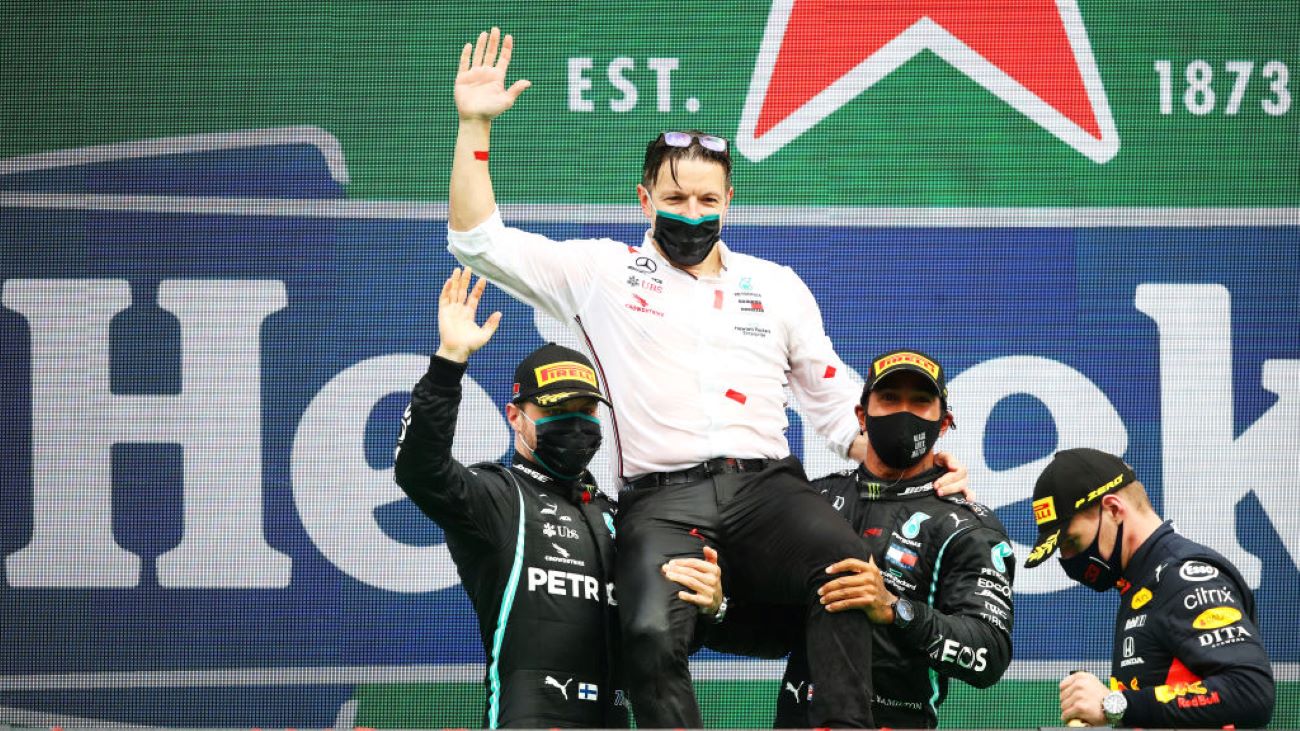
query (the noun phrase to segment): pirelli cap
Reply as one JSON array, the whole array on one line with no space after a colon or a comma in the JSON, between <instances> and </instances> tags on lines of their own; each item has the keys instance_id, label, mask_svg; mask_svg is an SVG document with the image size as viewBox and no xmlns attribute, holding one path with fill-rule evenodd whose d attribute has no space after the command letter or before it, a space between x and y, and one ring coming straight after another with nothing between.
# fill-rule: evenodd
<instances>
[{"instance_id":1,"label":"pirelli cap","mask_svg":"<svg viewBox=\"0 0 1300 731\"><path fill-rule=\"evenodd\" d=\"M1117 456L1091 448L1076 448L1057 452L1036 481L1032 503L1034 519L1039 531L1036 541L1024 564L1025 568L1033 568L1047 559L1055 552L1060 534L1074 515L1097 503L1103 497L1136 480L1135 474L1131 467Z\"/></svg>"},{"instance_id":2,"label":"pirelli cap","mask_svg":"<svg viewBox=\"0 0 1300 731\"><path fill-rule=\"evenodd\" d=\"M862 394L863 402L871 390L883 379L898 372L905 371L915 372L925 377L932 385L942 400L947 401L946 378L943 368L937 360L919 351L914 350L900 349L882 354L873 359L867 373Z\"/></svg>"},{"instance_id":3,"label":"pirelli cap","mask_svg":"<svg viewBox=\"0 0 1300 731\"><path fill-rule=\"evenodd\" d=\"M534 351L522 360L516 369L512 393L512 403L518 404L527 400L543 407L550 407L575 398L594 398L606 404L611 405L601 392L595 370L587 357L580 352L552 343L547 343Z\"/></svg>"}]
</instances>

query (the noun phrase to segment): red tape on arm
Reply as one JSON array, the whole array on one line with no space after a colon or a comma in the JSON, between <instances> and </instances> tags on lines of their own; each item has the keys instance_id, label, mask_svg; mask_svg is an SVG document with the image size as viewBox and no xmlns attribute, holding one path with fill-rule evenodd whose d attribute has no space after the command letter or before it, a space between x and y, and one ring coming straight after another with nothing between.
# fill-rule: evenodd
<instances>
[{"instance_id":1,"label":"red tape on arm","mask_svg":"<svg viewBox=\"0 0 1300 731\"><path fill-rule=\"evenodd\" d=\"M488 161L489 157L489 150L476 150L473 152L475 160L484 161Z\"/></svg>"}]
</instances>

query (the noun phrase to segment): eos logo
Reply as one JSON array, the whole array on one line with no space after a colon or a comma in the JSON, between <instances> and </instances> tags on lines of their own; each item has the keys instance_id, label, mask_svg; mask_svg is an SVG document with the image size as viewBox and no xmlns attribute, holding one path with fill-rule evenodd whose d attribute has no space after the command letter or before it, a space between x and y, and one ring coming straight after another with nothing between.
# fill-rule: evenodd
<instances>
[{"instance_id":1,"label":"eos logo","mask_svg":"<svg viewBox=\"0 0 1300 731\"><path fill-rule=\"evenodd\" d=\"M977 672L981 672L987 667L986 656L987 648L972 649L953 640L945 640L940 658L941 662L952 662L964 669L971 669Z\"/></svg>"},{"instance_id":2,"label":"eos logo","mask_svg":"<svg viewBox=\"0 0 1300 731\"><path fill-rule=\"evenodd\" d=\"M1209 580L1219 576L1219 569L1204 563L1193 561L1189 561L1181 566L1179 570L1179 576L1186 581L1193 582L1201 582Z\"/></svg>"}]
</instances>

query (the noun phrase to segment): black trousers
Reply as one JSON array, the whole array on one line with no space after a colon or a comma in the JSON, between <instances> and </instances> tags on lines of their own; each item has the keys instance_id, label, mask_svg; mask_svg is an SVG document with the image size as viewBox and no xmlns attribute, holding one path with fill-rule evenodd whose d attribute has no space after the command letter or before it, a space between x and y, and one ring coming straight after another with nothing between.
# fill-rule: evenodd
<instances>
[{"instance_id":1,"label":"black trousers","mask_svg":"<svg viewBox=\"0 0 1300 731\"><path fill-rule=\"evenodd\" d=\"M622 627L624 677L638 728L697 728L703 725L687 665L699 610L676 597L681 587L664 578L659 567L673 557L700 557L703 540L717 548L724 565L724 587L735 601L802 606L806 624L805 640L817 701L811 722L817 727L871 728L871 626L863 611L829 613L820 605L817 589L831 578L823 569L846 557L868 558L856 531L810 486L799 462L790 456L758 472L715 475L693 483L623 490L617 516L617 596Z\"/></svg>"}]
</instances>

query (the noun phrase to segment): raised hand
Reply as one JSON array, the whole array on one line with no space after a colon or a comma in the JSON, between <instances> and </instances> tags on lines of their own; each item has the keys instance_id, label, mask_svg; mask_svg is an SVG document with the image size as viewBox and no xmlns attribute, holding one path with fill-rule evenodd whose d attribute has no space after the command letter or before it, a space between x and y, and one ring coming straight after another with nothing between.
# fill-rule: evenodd
<instances>
[{"instance_id":1,"label":"raised hand","mask_svg":"<svg viewBox=\"0 0 1300 731\"><path fill-rule=\"evenodd\" d=\"M513 48L513 37L507 34L502 40L499 28L493 27L490 33L484 32L480 34L475 44L466 43L462 50L454 88L454 99L460 119L467 121L474 120L489 121L509 109L523 91L531 85L530 81L519 79L507 89L504 83Z\"/></svg>"},{"instance_id":2,"label":"raised hand","mask_svg":"<svg viewBox=\"0 0 1300 731\"><path fill-rule=\"evenodd\" d=\"M478 304L485 290L487 280L480 278L471 290L469 286L472 275L471 269L467 267L463 271L457 267L443 284L439 300L438 316L440 339L437 355L452 361L462 363L467 361L469 356L488 342L498 328L502 316L501 312L493 312L480 327L475 321Z\"/></svg>"}]
</instances>

